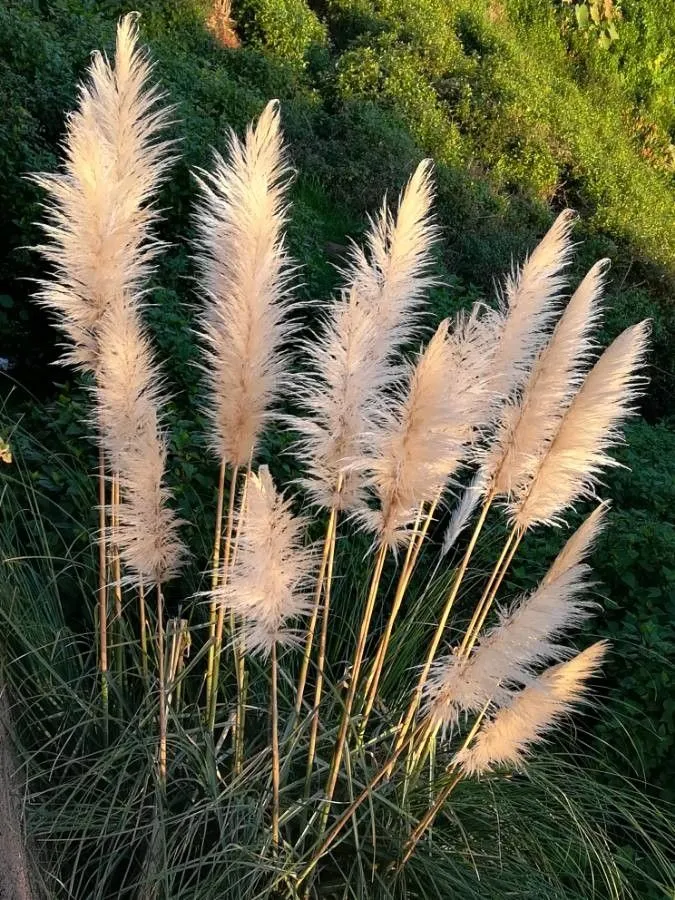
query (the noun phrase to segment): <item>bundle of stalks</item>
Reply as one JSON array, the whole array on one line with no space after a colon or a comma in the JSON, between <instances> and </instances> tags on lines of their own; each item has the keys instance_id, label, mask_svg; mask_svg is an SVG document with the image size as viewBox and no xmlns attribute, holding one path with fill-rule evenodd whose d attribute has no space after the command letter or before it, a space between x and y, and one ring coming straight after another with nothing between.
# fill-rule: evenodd
<instances>
[{"instance_id":1,"label":"bundle of stalks","mask_svg":"<svg viewBox=\"0 0 675 900\"><path fill-rule=\"evenodd\" d=\"M219 707L221 670L236 679L232 754L222 748L227 725L206 768L238 786L248 740L256 748L262 741L245 726L247 671L269 686L271 733L271 841L277 861L282 839L299 833L295 857L314 832L312 856L300 859L299 881L307 879L361 805L404 767L405 796L440 730L446 741L430 761L431 804L404 848L404 864L460 780L523 766L531 748L580 702L607 649L603 641L576 655L567 640L595 609L585 593L592 582L586 560L607 516L602 502L569 539L538 586L512 603L497 599L500 587L524 535L537 525L560 525L575 503L593 498L624 419L635 411L648 335L647 322L628 328L593 364L606 262L595 265L564 305L574 214L564 211L522 267L507 278L496 310L483 303L442 323L416 353L409 346L421 339L437 229L431 214L433 187L429 160L414 172L394 211L385 204L371 222L364 248L354 247L339 292L318 324L318 334L300 339L310 370L292 381L299 410L276 419L299 435L295 450L305 469L296 481L310 506L327 512L322 554L307 538L313 523L276 486L266 465L253 472L253 459L290 377L290 344L295 332L292 263L284 247L289 173L275 100L241 138L229 133L226 159L215 153L212 172L198 172L197 259L202 306L199 322L211 449L219 463L206 661L206 709L172 689L193 624L187 611L174 621L167 683L162 585L180 572L186 554L167 482L166 389L143 318L143 291L160 245L153 236L154 196L170 159L170 146L158 137L169 115L157 90L148 86L150 66L137 47L134 19L120 23L115 65L96 55L67 130L65 171L38 179L49 195L46 255L55 276L40 285L39 300L55 312L69 342L65 360L93 376L94 418L101 455L101 507L106 507L105 475L114 475L114 546L128 584L156 588L160 782L167 782L167 705L183 726L196 707L213 733ZM430 635L419 651L422 664L403 709L397 695L373 713L390 647L432 519L460 478L469 483L446 529L438 569L480 504L480 512ZM337 687L323 723L333 754L319 770L326 783L317 798L311 795L327 656L338 525L346 537L360 528L372 534L374 557L365 603L358 613L345 695ZM463 587L483 524L498 498L512 529L461 639L440 654L455 601ZM387 559L399 576L380 636L373 625ZM327 831L333 797L353 789L354 768L365 765L364 789ZM315 684L307 740L300 716L321 608ZM279 736L284 684L296 699L288 703L288 762L282 768ZM280 816L283 771L291 772L299 748L307 777L285 782L291 801ZM101 670L105 673L107 594L104 580L99 589ZM226 612L230 617L232 654L221 654ZM300 656L297 679L283 664ZM108 569L101 520L101 571ZM303 828L285 827L300 812ZM249 665L256 656L271 666Z\"/></svg>"},{"instance_id":2,"label":"bundle of stalks","mask_svg":"<svg viewBox=\"0 0 675 900\"><path fill-rule=\"evenodd\" d=\"M248 653L271 657L271 686L270 703L273 791L272 822L272 838L275 845L279 844L279 801L280 777L278 711L278 647L299 641L299 634L289 627L289 623L307 614L310 607L308 588L313 566L312 548L303 547L304 520L291 514L291 502L277 492L268 469L262 466L258 473L249 475L250 483L247 488L247 514L238 535L238 552L229 577L217 591L217 601L239 617Z\"/></svg>"},{"instance_id":3,"label":"bundle of stalks","mask_svg":"<svg viewBox=\"0 0 675 900\"><path fill-rule=\"evenodd\" d=\"M220 464L212 569L212 590L218 586L219 576L226 581L232 545L238 475L245 466L248 475L262 429L270 417L272 404L282 388L287 367L287 351L282 349L291 332L293 266L285 251L283 230L287 215L286 200L290 174L281 134L278 101L269 102L254 127L250 126L243 141L229 131L227 160L214 151L213 170L196 176L201 198L195 219L197 231L197 263L204 306L198 335L203 347L211 448ZM209 652L207 672L207 718L212 729L215 724L225 609L211 599L209 622ZM237 682L240 716L236 731L243 730L244 688L243 648L237 646ZM230 467L229 507L225 519L223 555L224 566L220 567L226 471Z\"/></svg>"},{"instance_id":4,"label":"bundle of stalks","mask_svg":"<svg viewBox=\"0 0 675 900\"><path fill-rule=\"evenodd\" d=\"M53 267L53 279L41 282L38 299L54 312L70 346L62 360L94 375L94 423L100 450L99 485L100 515L99 554L99 664L102 674L102 697L107 718L107 588L105 459L112 472L110 553L114 570L116 616L122 617L120 550L131 582L157 584L157 630L160 695L160 779L166 775L166 710L164 668L164 629L160 585L178 571L185 551L178 535L179 520L169 506L170 494L165 484L166 440L160 425L163 400L161 382L140 317L145 284L161 246L150 230L158 215L152 201L171 161L170 144L158 138L169 120L170 109L162 104L163 93L148 84L152 67L138 46L135 17L126 15L118 26L114 66L99 53L94 56L87 81L80 88L78 110L69 117L65 142L66 163L63 173L35 178L48 194L46 233L50 242L38 248ZM145 644L144 593L140 595L141 642Z\"/></svg>"}]
</instances>

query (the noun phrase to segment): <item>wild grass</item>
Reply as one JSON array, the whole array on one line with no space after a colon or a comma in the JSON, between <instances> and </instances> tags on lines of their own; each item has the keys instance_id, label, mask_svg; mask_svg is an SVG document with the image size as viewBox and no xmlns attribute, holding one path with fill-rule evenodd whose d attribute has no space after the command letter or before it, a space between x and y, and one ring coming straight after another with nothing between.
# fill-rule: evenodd
<instances>
[{"instance_id":1,"label":"wild grass","mask_svg":"<svg viewBox=\"0 0 675 900\"><path fill-rule=\"evenodd\" d=\"M629 327L604 353L594 344L605 265L598 264L567 301L574 215L564 211L527 261L508 275L494 305L480 300L469 312L430 331L425 309L434 227L432 164L421 163L402 195L373 218L364 248L354 247L339 294L327 304L318 333L297 344L295 269L285 250L287 172L278 103L272 101L242 139L230 133L227 158L215 156L213 172L198 173L195 205L202 314L195 327L203 349L204 407L210 416L216 522L181 522L169 485L167 392L145 323L146 278L156 252L154 192L173 152L160 135L167 117L131 17L120 22L115 63L96 55L66 136L66 166L60 174L39 179L48 192L47 272L40 292L69 341L65 360L85 367L91 382L91 438L101 452L97 493L84 487L81 528L92 540L63 543L53 506L27 478L22 453L32 440L18 428L9 436L15 460L3 474L2 651L27 789L28 823L50 897L427 897L431 896L642 897L672 889L673 822L625 773L599 772L569 718L583 704L602 716L598 676L606 641L576 651L569 633L590 615L588 553L608 515L602 503L569 540L538 587L510 604L499 590L519 547L533 527L560 526L575 503L592 497L641 390L649 323ZM283 491L255 453L273 418L294 435L300 478ZM476 569L474 549L504 517L511 528L491 573ZM190 561L185 549L191 529L213 532L211 557ZM460 514L440 536L438 521L455 504ZM274 404L284 393L296 411L281 417ZM190 588L189 567L203 575L198 589ZM318 546L307 536L324 528Z\"/></svg>"}]
</instances>

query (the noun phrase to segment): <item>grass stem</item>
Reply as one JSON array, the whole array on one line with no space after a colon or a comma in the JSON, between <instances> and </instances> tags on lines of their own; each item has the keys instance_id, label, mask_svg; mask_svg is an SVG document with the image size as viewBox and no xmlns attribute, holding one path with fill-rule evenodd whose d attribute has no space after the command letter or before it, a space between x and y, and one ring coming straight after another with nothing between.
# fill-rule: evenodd
<instances>
[{"instance_id":1,"label":"grass stem","mask_svg":"<svg viewBox=\"0 0 675 900\"><path fill-rule=\"evenodd\" d=\"M271 711L272 747L272 775L273 793L272 816L272 842L275 848L279 846L279 804L280 770L278 720L278 686L277 663L277 648L276 642L272 645L271 656L271 699L270 703Z\"/></svg>"},{"instance_id":2,"label":"grass stem","mask_svg":"<svg viewBox=\"0 0 675 900\"><path fill-rule=\"evenodd\" d=\"M483 612L491 603L505 572L504 563L506 558L506 567L508 567L520 539L518 538L514 549L513 542L518 537L515 528L510 532L481 597L475 609L458 652L460 657L467 656L471 648L467 649L473 634L478 634L484 620Z\"/></svg>"},{"instance_id":3,"label":"grass stem","mask_svg":"<svg viewBox=\"0 0 675 900\"><path fill-rule=\"evenodd\" d=\"M99 627L99 666L101 678L101 697L103 710L104 728L106 744L108 739L109 719L108 663L107 652L107 562L106 539L106 494L105 471L105 458L104 451L100 447L99 454L98 489L99 521L98 543L99 557L98 611Z\"/></svg>"},{"instance_id":4,"label":"grass stem","mask_svg":"<svg viewBox=\"0 0 675 900\"><path fill-rule=\"evenodd\" d=\"M486 518L494 496L491 491L486 497L479 517L447 598L433 638L431 643L410 704L398 735L394 749L400 747L404 742L409 731L420 703L426 682L445 630L449 616L457 596L471 557Z\"/></svg>"},{"instance_id":5,"label":"grass stem","mask_svg":"<svg viewBox=\"0 0 675 900\"><path fill-rule=\"evenodd\" d=\"M220 463L214 541L212 556L211 590L215 590L218 584L219 572L220 549L222 533L222 526L226 464L223 458ZM210 721L210 710L213 691L213 682L215 666L215 639L217 616L217 604L214 596L210 601L209 616L209 644L206 681L206 697L207 721Z\"/></svg>"},{"instance_id":6,"label":"grass stem","mask_svg":"<svg viewBox=\"0 0 675 900\"><path fill-rule=\"evenodd\" d=\"M246 658L246 650L242 636L236 637L234 617L232 615L230 623L232 632L234 652L237 693L237 701L235 737L235 763L234 768L235 774L240 774L243 764L247 687L248 681L245 664ZM238 551L243 520L246 514L246 509L252 464L252 459L249 459L239 510L239 515L234 546L231 557L228 557L228 572L235 563Z\"/></svg>"},{"instance_id":7,"label":"grass stem","mask_svg":"<svg viewBox=\"0 0 675 900\"><path fill-rule=\"evenodd\" d=\"M147 636L146 606L145 603L145 590L143 582L141 577L138 584L139 616L139 623L141 650L141 663L144 680L147 682L148 676L148 659Z\"/></svg>"},{"instance_id":8,"label":"grass stem","mask_svg":"<svg viewBox=\"0 0 675 900\"><path fill-rule=\"evenodd\" d=\"M337 509L334 505L331 510L325 533L321 563L317 579L303 657L297 683L296 698L293 718L297 719L301 713L305 687L314 640L320 607L321 596L328 566L331 549L331 543L334 543L337 523ZM340 490L342 476L339 477L337 490Z\"/></svg>"},{"instance_id":9,"label":"grass stem","mask_svg":"<svg viewBox=\"0 0 675 900\"><path fill-rule=\"evenodd\" d=\"M379 548L363 615L352 665L351 677L330 769L325 791L324 809L322 816L322 828L326 822L335 788L345 747L349 726L351 722L351 714L359 680L359 676L373 612L386 557L387 545L383 542Z\"/></svg>"},{"instance_id":10,"label":"grass stem","mask_svg":"<svg viewBox=\"0 0 675 900\"><path fill-rule=\"evenodd\" d=\"M225 607L222 602L218 605L214 638L214 647L210 697L207 702L207 708L209 712L209 729L214 731L217 708L217 699L219 683L219 672L224 624ZM229 503L226 521L225 538L222 559L222 572L221 585L224 586L227 576L232 537L235 503L239 470L239 466L235 465L231 472ZM216 568L216 584L217 586L218 572Z\"/></svg>"},{"instance_id":11,"label":"grass stem","mask_svg":"<svg viewBox=\"0 0 675 900\"><path fill-rule=\"evenodd\" d=\"M419 528L423 513L423 506L420 506L397 587L386 628L379 645L375 660L366 685L366 700L361 727L364 732L377 695L380 680L389 644L395 623L429 527L440 499L440 492L424 517L423 526Z\"/></svg>"},{"instance_id":12,"label":"grass stem","mask_svg":"<svg viewBox=\"0 0 675 900\"><path fill-rule=\"evenodd\" d=\"M336 541L337 517L337 512L334 508L331 512L328 531L329 549L325 580L324 600L321 613L321 627L317 658L317 670L308 753L305 790L306 797L308 796L319 728L319 714L323 688L330 607L331 593Z\"/></svg>"},{"instance_id":13,"label":"grass stem","mask_svg":"<svg viewBox=\"0 0 675 900\"><path fill-rule=\"evenodd\" d=\"M165 654L163 597L160 583L157 583L157 646L159 689L159 743L158 762L160 787L165 788L166 784L167 762L167 714L166 691Z\"/></svg>"},{"instance_id":14,"label":"grass stem","mask_svg":"<svg viewBox=\"0 0 675 900\"><path fill-rule=\"evenodd\" d=\"M387 778L407 745L403 744L396 750L385 764L366 786L361 793L350 805L334 824L330 831L323 839L319 847L313 854L308 865L299 875L297 885L299 886L312 872L321 858L328 850L344 827L351 819L354 814L366 799L371 796L372 792L381 782ZM425 722L418 726L418 731L421 733L427 729L429 723Z\"/></svg>"},{"instance_id":15,"label":"grass stem","mask_svg":"<svg viewBox=\"0 0 675 900\"><path fill-rule=\"evenodd\" d=\"M395 871L400 871L410 858L422 836L431 825L452 791L463 777L459 771L442 790L435 801L413 831L404 848L404 854L402 860L397 866ZM475 736L481 724L491 701L489 699L477 717L459 752L465 751ZM451 763L447 770L447 775L451 776L456 767L456 763Z\"/></svg>"},{"instance_id":16,"label":"grass stem","mask_svg":"<svg viewBox=\"0 0 675 900\"><path fill-rule=\"evenodd\" d=\"M112 567L114 598L115 646L115 664L119 678L122 678L124 665L123 656L122 623L122 595L121 562L118 539L120 516L120 482L119 473L113 473L111 484L111 529L110 554Z\"/></svg>"}]
</instances>

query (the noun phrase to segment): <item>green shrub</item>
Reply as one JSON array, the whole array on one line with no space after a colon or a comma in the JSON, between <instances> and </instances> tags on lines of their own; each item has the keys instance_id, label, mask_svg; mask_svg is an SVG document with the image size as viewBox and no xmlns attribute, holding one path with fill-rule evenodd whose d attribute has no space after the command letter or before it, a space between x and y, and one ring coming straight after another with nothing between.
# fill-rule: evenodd
<instances>
[{"instance_id":1,"label":"green shrub","mask_svg":"<svg viewBox=\"0 0 675 900\"><path fill-rule=\"evenodd\" d=\"M233 6L233 13L235 20L242 28L246 36L254 45L263 46L292 69L302 70L306 65L308 52L315 45L323 45L326 41L326 32L324 27L304 0L238 0Z\"/></svg>"}]
</instances>

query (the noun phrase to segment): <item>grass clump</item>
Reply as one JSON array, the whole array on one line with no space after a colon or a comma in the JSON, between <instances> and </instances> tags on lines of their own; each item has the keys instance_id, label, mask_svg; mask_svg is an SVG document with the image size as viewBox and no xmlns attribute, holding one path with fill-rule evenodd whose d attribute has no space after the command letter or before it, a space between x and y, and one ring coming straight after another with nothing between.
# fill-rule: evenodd
<instances>
[{"instance_id":1,"label":"grass clump","mask_svg":"<svg viewBox=\"0 0 675 900\"><path fill-rule=\"evenodd\" d=\"M427 307L437 230L431 161L420 162L396 204L384 203L372 218L364 244L350 248L336 295L305 329L287 246L288 176L278 103L271 101L242 137L230 131L227 152L198 175L196 248L202 309L195 326L205 384L198 391L213 457L214 541L187 535L212 524L206 515L188 524L179 517L171 485L171 406L146 321L146 286L160 252L156 195L175 149L166 139L167 106L138 43L134 17L119 23L114 62L95 54L68 127L62 170L36 179L48 196L42 255L52 264L38 291L66 337L65 363L79 367L91 391L85 424L99 453L97 483L66 473L81 490L82 525L25 477L32 439L18 427L7 439L16 459L3 481L2 649L32 812L28 819L49 896L271 897L280 895L441 896L449 888L469 897L518 889L520 896L578 897L628 897L673 888L668 861L674 838L665 813L635 789L626 774L599 779L579 740L532 759L533 749L585 701L599 698L594 682L609 646L601 640L578 652L567 639L592 613L587 556L603 525L608 506L601 504L570 537L536 588L506 605L499 592L519 548L541 526L562 525L572 505L591 498L642 389L649 323L630 325L600 354L594 338L601 315L606 263L595 264L567 300L574 216L564 210L526 261L505 279L493 305L482 301L429 331ZM269 423L289 442L304 472L297 495L284 494L259 456ZM510 531L488 578L474 563L480 538L506 519ZM444 541L434 541L439 519L471 473Z\"/></svg>"}]
</instances>

